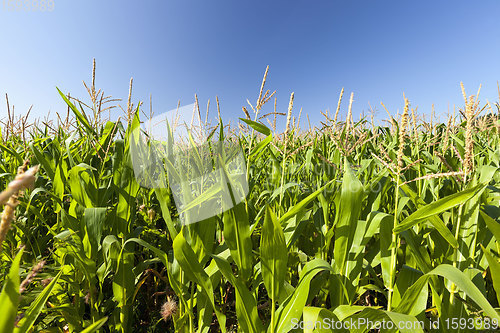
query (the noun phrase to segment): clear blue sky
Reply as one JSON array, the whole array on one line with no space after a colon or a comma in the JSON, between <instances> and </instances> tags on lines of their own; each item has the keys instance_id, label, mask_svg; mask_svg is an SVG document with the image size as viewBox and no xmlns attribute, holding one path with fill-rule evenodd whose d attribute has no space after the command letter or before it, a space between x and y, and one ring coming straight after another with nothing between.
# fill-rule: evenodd
<instances>
[{"instance_id":1,"label":"clear blue sky","mask_svg":"<svg viewBox=\"0 0 500 333\"><path fill-rule=\"evenodd\" d=\"M246 1L224 0L183 1L54 0L55 7L52 12L12 12L5 8L2 0L0 14L0 118L6 115L5 92L18 113L26 111L33 103L33 117L66 110L55 87L87 100L82 81L90 82L93 57L97 60L96 85L107 93L123 100L125 106L130 76L134 78L133 101L144 100L146 110L151 93L156 114L173 109L180 98L182 104L192 104L196 92L204 111L207 99L211 99L212 115L216 114L214 96L219 95L224 119L233 119L244 116L240 108L246 105L246 98L255 103L265 67L270 66L267 89L277 90L279 111L286 111L290 92L295 91L295 116L301 106L315 124L321 119L320 110L335 110L340 88L345 87L342 118L345 118L350 91L355 93L353 109L356 115L368 110L368 103L377 108L379 116L384 117L381 101L394 113L403 106L403 92L420 111L428 113L433 102L437 113L445 114L449 106L463 104L459 83L463 81L469 94L475 94L479 84L483 83L482 100L498 101L497 82L500 78L500 4L499 0L463 1ZM270 102L264 112L273 108Z\"/></svg>"}]
</instances>

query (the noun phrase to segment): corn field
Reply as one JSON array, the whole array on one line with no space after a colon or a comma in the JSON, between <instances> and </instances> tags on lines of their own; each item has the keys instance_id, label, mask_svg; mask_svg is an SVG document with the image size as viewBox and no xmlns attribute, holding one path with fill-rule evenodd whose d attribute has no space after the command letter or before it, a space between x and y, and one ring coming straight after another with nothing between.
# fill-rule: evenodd
<instances>
[{"instance_id":1,"label":"corn field","mask_svg":"<svg viewBox=\"0 0 500 333\"><path fill-rule=\"evenodd\" d=\"M137 182L131 160L132 133L148 116L129 99L125 115L114 122L105 117L113 100L92 84L88 87L89 101L85 103L59 91L68 108L56 121L31 121L11 114L3 123L0 144L0 203L3 207L0 229L0 332L352 332L444 332L495 331L500 324L500 104L480 103L479 94L468 96L462 84L464 103L442 123L424 119L404 96L401 100L402 114L389 111L387 122L376 126L372 115L355 120L352 114L353 95L346 109L342 90L335 113L324 113L320 127L299 128L301 115L293 109L293 93L286 110L277 111L273 93L264 90L267 70L256 102L244 108L238 125L224 124L219 112L218 123L205 123L210 130L209 146L214 140L231 143L243 150L249 191L244 200L228 210L197 223L183 224L170 187L148 188ZM285 130L278 131L277 120L286 120ZM274 99L274 111L264 115L263 106L270 107ZM205 193L195 199L200 203L210 194Z\"/></svg>"}]
</instances>

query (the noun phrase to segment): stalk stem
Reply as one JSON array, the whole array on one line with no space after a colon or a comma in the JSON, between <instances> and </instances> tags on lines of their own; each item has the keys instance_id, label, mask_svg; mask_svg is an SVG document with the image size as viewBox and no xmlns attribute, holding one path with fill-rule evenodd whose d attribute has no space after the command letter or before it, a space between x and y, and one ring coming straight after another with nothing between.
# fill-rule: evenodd
<instances>
[{"instance_id":1,"label":"stalk stem","mask_svg":"<svg viewBox=\"0 0 500 333\"><path fill-rule=\"evenodd\" d=\"M456 240L459 241L460 232L462 219L463 205L462 203L459 207L456 226L455 235ZM456 292L456 287L455 283L452 283L450 291L450 304L454 303L455 296L454 295ZM458 257L458 248L454 248L453 259L453 267L457 267ZM465 174L464 177L464 183L466 182L467 174Z\"/></svg>"},{"instance_id":2,"label":"stalk stem","mask_svg":"<svg viewBox=\"0 0 500 333\"><path fill-rule=\"evenodd\" d=\"M391 254L390 277L388 292L388 300L387 311L391 311L392 307L392 301L395 277L397 261L396 259L398 246L398 238L397 234L392 231ZM395 201L394 218L393 231L397 224L397 216L399 197L400 176L398 172L397 176L396 185Z\"/></svg>"}]
</instances>

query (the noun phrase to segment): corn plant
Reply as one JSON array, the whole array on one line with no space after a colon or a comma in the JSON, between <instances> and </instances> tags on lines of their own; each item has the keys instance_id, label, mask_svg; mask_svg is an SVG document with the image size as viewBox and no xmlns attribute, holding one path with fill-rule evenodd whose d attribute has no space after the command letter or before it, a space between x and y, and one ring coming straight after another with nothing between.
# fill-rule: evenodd
<instances>
[{"instance_id":1,"label":"corn plant","mask_svg":"<svg viewBox=\"0 0 500 333\"><path fill-rule=\"evenodd\" d=\"M402 117L389 115L389 126L377 125L363 117L355 121L352 112L352 93L345 122L341 118L343 89L334 115L325 114L321 126L302 131L293 116L293 93L285 112L263 112L274 93L264 91L267 69L256 103L247 109L237 128L225 126L220 115L216 124L207 124L210 133L203 148L188 143L190 161L214 158L211 171L215 170L230 190L234 182L226 163L232 157L217 149L216 142L229 142L244 152L245 170L238 170L248 180L248 194L240 203L232 191L233 207L196 223L185 224L186 214L213 198L215 190L184 188L180 192L188 206L176 207L175 189L166 177L164 186L145 186L133 165L134 134L143 120L140 103L135 107L129 102L125 121L103 119L102 92L89 87L90 103L84 103L59 91L68 108L68 115L56 125L52 123L5 127L0 142L0 187L7 189L0 196L4 208L1 227L0 282L3 287L0 297L2 331L101 332L320 332L334 330L317 323L372 322L358 327L337 326L338 331L366 332L376 328L374 322L390 322L393 327L387 331L416 332L435 331L469 331L498 328L500 292L500 114L480 105L478 96L467 96L463 88L465 105L458 116L450 116L446 124L422 121L406 97ZM161 174L188 173L188 169L169 160L166 156ZM16 175L19 164L23 166L32 188ZM283 134L276 129L277 116L287 119Z\"/></svg>"}]
</instances>

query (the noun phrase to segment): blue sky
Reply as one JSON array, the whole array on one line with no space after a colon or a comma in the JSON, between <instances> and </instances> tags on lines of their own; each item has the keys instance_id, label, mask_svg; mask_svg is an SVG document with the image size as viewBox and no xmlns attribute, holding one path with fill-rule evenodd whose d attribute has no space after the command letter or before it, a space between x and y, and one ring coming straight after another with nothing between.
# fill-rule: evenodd
<instances>
[{"instance_id":1,"label":"blue sky","mask_svg":"<svg viewBox=\"0 0 500 333\"><path fill-rule=\"evenodd\" d=\"M437 114L446 114L449 107L463 103L459 83L463 81L469 94L475 94L479 85L483 84L481 100L498 101L497 82L500 78L500 29L498 25L500 4L497 0L463 1L253 1L218 0L204 1L182 1L54 0L55 7L52 12L9 11L2 0L0 11L0 118L6 116L5 93L9 94L10 103L15 105L17 114L24 112L33 104L32 118L66 111L55 87L87 100L82 81L90 82L93 57L97 60L96 85L110 95L123 99L122 105L126 105L130 77L134 77L133 101L143 100L147 110L151 93L156 114L173 109L180 98L182 104L192 104L196 92L204 111L207 99L211 99L211 114L216 115L215 96L220 98L223 118L227 120L244 116L240 108L246 105L246 98L255 103L265 68L271 66L266 88L277 91L279 111L286 112L290 92L295 91L294 111L297 116L300 107L316 125L321 118L320 110L335 110L340 89L345 86L342 114L345 119L350 91L354 92L353 110L356 116L369 110L368 102L378 110L377 114L383 119L385 113L379 104L382 100L393 114L403 106L403 91L420 112L429 113L434 102ZM273 109L270 101L264 111ZM119 116L122 110L117 110L112 116Z\"/></svg>"}]
</instances>

